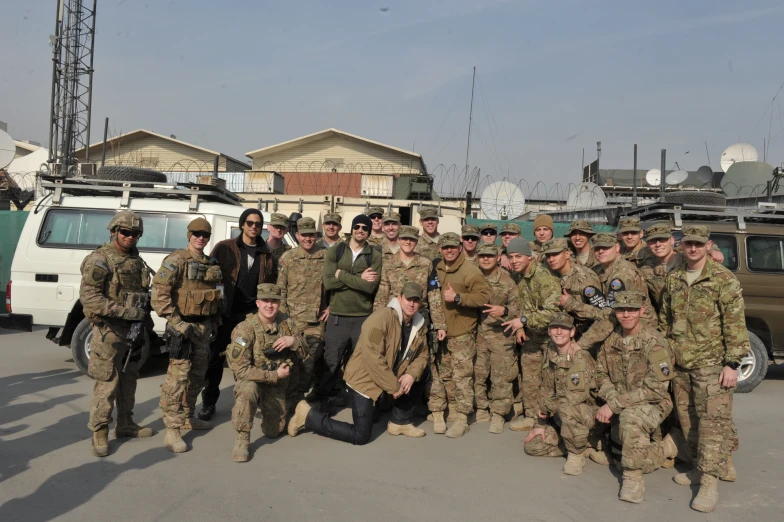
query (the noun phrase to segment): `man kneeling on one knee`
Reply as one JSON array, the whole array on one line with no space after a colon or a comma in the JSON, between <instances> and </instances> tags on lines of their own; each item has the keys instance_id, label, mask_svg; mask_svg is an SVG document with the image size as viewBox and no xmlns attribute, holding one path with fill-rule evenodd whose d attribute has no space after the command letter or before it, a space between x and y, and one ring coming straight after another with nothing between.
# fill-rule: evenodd
<instances>
[{"instance_id":1,"label":"man kneeling on one knee","mask_svg":"<svg viewBox=\"0 0 784 522\"><path fill-rule=\"evenodd\" d=\"M369 316L362 326L360 337L344 373L353 417L353 424L333 420L328 414L312 409L306 401L300 401L288 427L289 435L294 436L305 428L327 437L357 445L364 445L370 440L376 403L384 392L393 397L392 420L388 423L387 432L393 435L405 435L411 437L423 437L426 432L413 426L412 421L416 399L421 392L419 380L427 364L428 357L424 319L418 312L424 292L420 285L410 282L405 284L400 295L390 301L387 307L380 309Z\"/></svg>"}]
</instances>

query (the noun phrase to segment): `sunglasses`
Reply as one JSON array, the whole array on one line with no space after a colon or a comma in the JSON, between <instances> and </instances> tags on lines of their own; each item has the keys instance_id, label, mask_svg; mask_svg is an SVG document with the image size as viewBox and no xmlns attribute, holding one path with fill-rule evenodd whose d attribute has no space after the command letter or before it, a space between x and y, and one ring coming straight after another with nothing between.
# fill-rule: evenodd
<instances>
[{"instance_id":1,"label":"sunglasses","mask_svg":"<svg viewBox=\"0 0 784 522\"><path fill-rule=\"evenodd\" d=\"M263 225L262 221L248 220L246 220L245 223L249 228L259 228Z\"/></svg>"},{"instance_id":2,"label":"sunglasses","mask_svg":"<svg viewBox=\"0 0 784 522\"><path fill-rule=\"evenodd\" d=\"M494 231L490 230L486 230L482 232L482 235L487 236L495 236L498 234Z\"/></svg>"},{"instance_id":3,"label":"sunglasses","mask_svg":"<svg viewBox=\"0 0 784 522\"><path fill-rule=\"evenodd\" d=\"M357 231L358 230L367 231L367 227L364 225L357 224L359 225L353 225L353 230Z\"/></svg>"},{"instance_id":4,"label":"sunglasses","mask_svg":"<svg viewBox=\"0 0 784 522\"><path fill-rule=\"evenodd\" d=\"M120 228L118 231L122 236L129 237L137 238L141 236L141 231L134 231Z\"/></svg>"},{"instance_id":5,"label":"sunglasses","mask_svg":"<svg viewBox=\"0 0 784 522\"><path fill-rule=\"evenodd\" d=\"M382 215L380 214L373 214L369 216L371 220L382 219Z\"/></svg>"},{"instance_id":6,"label":"sunglasses","mask_svg":"<svg viewBox=\"0 0 784 522\"><path fill-rule=\"evenodd\" d=\"M202 231L195 231L191 233L193 234L192 235L198 238L203 238L208 239L211 237L211 233Z\"/></svg>"},{"instance_id":7,"label":"sunglasses","mask_svg":"<svg viewBox=\"0 0 784 522\"><path fill-rule=\"evenodd\" d=\"M479 238L472 236L462 236L462 240L465 241L477 241Z\"/></svg>"},{"instance_id":8,"label":"sunglasses","mask_svg":"<svg viewBox=\"0 0 784 522\"><path fill-rule=\"evenodd\" d=\"M659 243L665 243L669 241L669 238L648 238L647 241L648 244Z\"/></svg>"}]
</instances>

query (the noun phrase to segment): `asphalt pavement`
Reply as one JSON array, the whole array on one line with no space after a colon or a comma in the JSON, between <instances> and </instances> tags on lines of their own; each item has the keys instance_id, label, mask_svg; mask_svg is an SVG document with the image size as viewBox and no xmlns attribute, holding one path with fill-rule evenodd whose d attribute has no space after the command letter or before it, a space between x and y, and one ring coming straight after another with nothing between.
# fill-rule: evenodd
<instances>
[{"instance_id":1,"label":"asphalt pavement","mask_svg":"<svg viewBox=\"0 0 784 522\"><path fill-rule=\"evenodd\" d=\"M571 478L560 473L565 459L528 457L523 451L523 435L508 430L498 436L487 433L488 424L472 424L470 433L456 441L432 434L432 423L417 419L428 435L421 440L386 435L384 420L375 426L371 443L360 448L307 433L271 440L262 436L258 418L251 433L251 460L244 464L233 463L230 457L234 436L230 420L233 378L226 369L214 429L204 432L188 432L183 436L194 449L178 456L164 449L159 397L167 360L158 356L141 372L134 420L157 430L154 438L141 440L110 440L110 456L99 460L91 454L87 424L92 381L77 370L68 350L45 339L43 330L22 333L0 330L0 522L62 520L197 521L206 520L380 520L524 520L528 521L605 520L685 520L740 521L781 520L784 507L784 453L780 447L783 428L784 368L772 366L766 380L750 394L735 396L735 416L740 438L740 450L734 456L739 481L719 484L720 502L715 513L707 515L692 511L688 505L698 489L680 486L671 481L677 470L659 470L645 477L645 501L639 506L618 501L620 474L588 461L583 475ZM339 419L350 420L349 410L338 413Z\"/></svg>"}]
</instances>

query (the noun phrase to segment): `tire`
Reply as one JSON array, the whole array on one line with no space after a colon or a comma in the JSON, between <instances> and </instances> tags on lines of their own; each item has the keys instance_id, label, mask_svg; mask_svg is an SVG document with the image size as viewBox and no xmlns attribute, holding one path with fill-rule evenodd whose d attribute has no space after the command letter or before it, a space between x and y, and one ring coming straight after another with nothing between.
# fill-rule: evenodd
<instances>
[{"instance_id":1,"label":"tire","mask_svg":"<svg viewBox=\"0 0 784 522\"><path fill-rule=\"evenodd\" d=\"M153 170L124 166L105 166L98 169L96 178L106 180L132 181L145 182L168 182L165 174Z\"/></svg>"},{"instance_id":2,"label":"tire","mask_svg":"<svg viewBox=\"0 0 784 522\"><path fill-rule=\"evenodd\" d=\"M693 191L677 191L664 194L664 201L668 203L687 205L698 205L720 207L725 207L727 198L724 194L711 192Z\"/></svg>"},{"instance_id":3,"label":"tire","mask_svg":"<svg viewBox=\"0 0 784 522\"><path fill-rule=\"evenodd\" d=\"M751 391L763 381L768 371L769 361L767 349L758 336L749 331L751 350L747 356L742 359L738 374L738 383L736 393L747 393Z\"/></svg>"},{"instance_id":4,"label":"tire","mask_svg":"<svg viewBox=\"0 0 784 522\"><path fill-rule=\"evenodd\" d=\"M90 352L89 346L92 336L92 325L84 318L75 329L72 338L70 345L73 359L77 366L83 374L87 375L89 362ZM139 362L139 370L143 367L150 354L150 346L149 337L147 337L141 353L141 358Z\"/></svg>"}]
</instances>

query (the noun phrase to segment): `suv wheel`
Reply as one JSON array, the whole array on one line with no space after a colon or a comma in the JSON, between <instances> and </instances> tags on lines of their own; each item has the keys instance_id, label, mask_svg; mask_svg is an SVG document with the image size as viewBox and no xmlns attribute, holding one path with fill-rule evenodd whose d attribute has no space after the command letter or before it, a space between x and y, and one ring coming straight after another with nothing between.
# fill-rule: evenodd
<instances>
[{"instance_id":1,"label":"suv wheel","mask_svg":"<svg viewBox=\"0 0 784 522\"><path fill-rule=\"evenodd\" d=\"M749 336L751 349L747 356L742 359L738 374L738 384L736 392L741 393L747 393L751 391L764 380L766 374L768 369L768 354L765 346L758 336L749 331Z\"/></svg>"},{"instance_id":2,"label":"suv wheel","mask_svg":"<svg viewBox=\"0 0 784 522\"><path fill-rule=\"evenodd\" d=\"M90 354L90 345L93 335L92 325L84 318L79 324L74 331L70 345L74 362L83 373L87 376ZM139 369L145 364L150 352L150 345L148 337L142 350Z\"/></svg>"}]
</instances>

